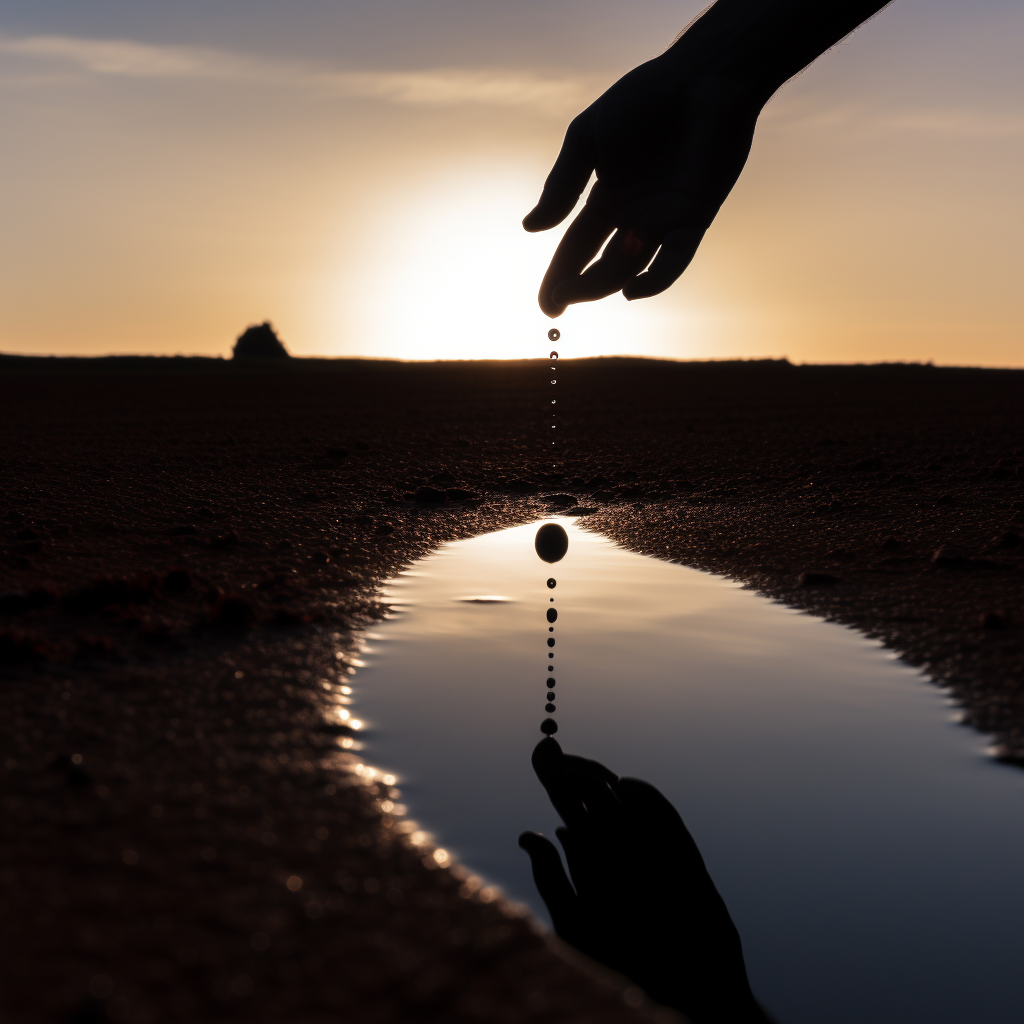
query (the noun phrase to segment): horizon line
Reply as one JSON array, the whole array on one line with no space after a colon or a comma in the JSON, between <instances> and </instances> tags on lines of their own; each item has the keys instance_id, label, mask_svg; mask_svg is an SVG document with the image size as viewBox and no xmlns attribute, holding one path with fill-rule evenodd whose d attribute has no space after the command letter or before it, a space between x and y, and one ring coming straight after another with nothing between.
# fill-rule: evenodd
<instances>
[{"instance_id":1,"label":"horizon line","mask_svg":"<svg viewBox=\"0 0 1024 1024\"><path fill-rule=\"evenodd\" d=\"M948 363L938 363L933 360L898 360L817 362L792 360L787 356L738 356L695 358L623 353L560 357L562 362L579 362L589 360L623 359L668 362L685 364L734 363L770 363L785 364L792 367L838 367L901 366L940 369L1023 370L1024 365L991 365ZM130 353L70 354L7 352L0 351L0 361L7 359L88 360L115 359L200 359L212 362L235 363L234 357L220 354L190 353ZM340 355L336 356L289 354L287 361L319 362L366 361L413 364L448 363L545 362L548 358L543 356L476 358L437 358L411 359L388 356L360 355ZM244 358L238 361L240 365L272 365L286 360Z\"/></svg>"}]
</instances>

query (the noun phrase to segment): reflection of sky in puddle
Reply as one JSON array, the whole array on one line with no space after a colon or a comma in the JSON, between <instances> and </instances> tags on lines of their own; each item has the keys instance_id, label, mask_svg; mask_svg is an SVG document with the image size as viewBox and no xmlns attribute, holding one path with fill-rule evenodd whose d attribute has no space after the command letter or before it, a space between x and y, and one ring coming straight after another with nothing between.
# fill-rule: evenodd
<instances>
[{"instance_id":1,"label":"reflection of sky in puddle","mask_svg":"<svg viewBox=\"0 0 1024 1024\"><path fill-rule=\"evenodd\" d=\"M754 991L784 1024L855 1022L990 1024L1024 1019L1019 981L1024 913L1024 774L986 760L978 734L955 726L942 695L878 646L847 630L775 605L723 579L625 551L562 520L571 537L568 555L552 568L532 552L537 523L447 545L389 584L389 600L404 611L379 627L353 684L359 716L367 721L369 761L398 774L410 814L469 866L545 917L516 836L526 827L552 835L557 819L530 767L546 693L547 576L557 577L557 738L567 752L598 759L620 774L642 777L659 787L682 813L741 932Z\"/></svg>"}]
</instances>

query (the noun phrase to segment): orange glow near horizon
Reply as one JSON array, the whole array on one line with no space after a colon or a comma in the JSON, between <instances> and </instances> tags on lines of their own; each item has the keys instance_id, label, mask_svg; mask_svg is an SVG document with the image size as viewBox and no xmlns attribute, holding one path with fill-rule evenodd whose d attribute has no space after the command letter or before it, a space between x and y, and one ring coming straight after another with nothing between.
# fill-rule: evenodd
<instances>
[{"instance_id":1,"label":"orange glow near horizon","mask_svg":"<svg viewBox=\"0 0 1024 1024\"><path fill-rule=\"evenodd\" d=\"M705 0L638 0L627 6L567 0L539 16L533 4L416 5L407 0L260 7L229 23L191 0L159 9L137 8L126 22L98 9L40 10L18 0L24 32L0 35L0 113L5 125L4 185L0 193L0 351L32 354L227 354L245 326L270 319L293 355L417 359L523 358L544 355L549 322L536 307L536 290L562 229L530 236L519 225L539 193L569 119L616 78L665 46ZM789 357L794 362L932 361L947 365L1024 366L1019 280L1024 263L1024 207L1019 182L1024 132L1016 41L1024 27L1024 9L1008 0L980 0L971 6L900 0L784 87L764 111L747 166L682 280L661 297L628 304L619 296L573 307L558 320L564 357L625 354L684 359Z\"/></svg>"},{"instance_id":2,"label":"orange glow near horizon","mask_svg":"<svg viewBox=\"0 0 1024 1024\"><path fill-rule=\"evenodd\" d=\"M544 316L536 305L536 291L559 234L529 235L521 228L519 221L535 200L536 183L527 171L487 165L440 176L376 221L365 247L361 271L328 289L325 302L347 311L358 308L356 334L390 357L404 359L516 359L541 357L548 352L547 331L554 325L562 332L561 353L568 358L618 354L668 354L683 358L694 356L685 346L685 317L667 318L649 303L628 304L620 297L574 307L555 322Z\"/></svg>"}]
</instances>

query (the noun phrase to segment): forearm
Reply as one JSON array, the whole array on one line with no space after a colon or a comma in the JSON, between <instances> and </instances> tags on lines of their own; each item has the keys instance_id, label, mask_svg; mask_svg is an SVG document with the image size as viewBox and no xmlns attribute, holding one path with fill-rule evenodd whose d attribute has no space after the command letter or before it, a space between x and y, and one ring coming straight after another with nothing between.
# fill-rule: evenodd
<instances>
[{"instance_id":1,"label":"forearm","mask_svg":"<svg viewBox=\"0 0 1024 1024\"><path fill-rule=\"evenodd\" d=\"M735 81L762 93L766 99L786 81L888 4L892 0L719 0L693 23L660 59L688 78L695 74L710 75Z\"/></svg>"}]
</instances>

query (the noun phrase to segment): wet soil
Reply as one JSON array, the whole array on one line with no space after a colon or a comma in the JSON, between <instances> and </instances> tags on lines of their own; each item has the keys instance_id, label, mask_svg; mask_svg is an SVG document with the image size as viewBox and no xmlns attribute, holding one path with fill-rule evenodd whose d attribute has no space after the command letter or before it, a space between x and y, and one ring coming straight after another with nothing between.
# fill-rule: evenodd
<instances>
[{"instance_id":1,"label":"wet soil","mask_svg":"<svg viewBox=\"0 0 1024 1024\"><path fill-rule=\"evenodd\" d=\"M337 689L357 658L358 632L385 613L378 584L440 542L568 511L630 548L742 579L766 594L876 635L947 688L1001 757L1024 764L1024 372L919 367L793 367L786 363L678 364L646 360L566 361L559 371L558 430L551 431L547 362L410 364L305 360L245 367L211 360L4 360L0 383L5 485L0 503L0 686L4 1019L18 1022L232 1020L614 1021L649 1017L637 991L560 954L522 913L456 865L440 865L412 827L386 810L400 795L359 765L359 736L336 718Z\"/></svg>"}]
</instances>

